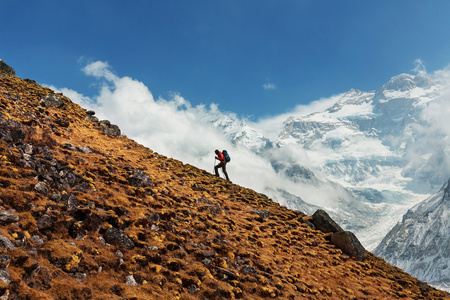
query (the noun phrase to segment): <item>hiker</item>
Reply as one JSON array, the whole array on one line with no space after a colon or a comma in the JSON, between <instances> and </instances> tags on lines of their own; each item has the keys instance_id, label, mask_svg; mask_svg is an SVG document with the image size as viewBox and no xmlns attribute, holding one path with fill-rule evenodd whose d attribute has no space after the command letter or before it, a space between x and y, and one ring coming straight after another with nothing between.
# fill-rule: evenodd
<instances>
[{"instance_id":1,"label":"hiker","mask_svg":"<svg viewBox=\"0 0 450 300\"><path fill-rule=\"evenodd\" d=\"M223 153L218 150L215 150L216 157L215 157L218 161L219 159L219 164L218 164L214 167L216 176L219 177L218 169L221 168L222 168L223 172L224 173L227 180L230 181L228 175L226 171L226 164L227 162L226 157Z\"/></svg>"}]
</instances>

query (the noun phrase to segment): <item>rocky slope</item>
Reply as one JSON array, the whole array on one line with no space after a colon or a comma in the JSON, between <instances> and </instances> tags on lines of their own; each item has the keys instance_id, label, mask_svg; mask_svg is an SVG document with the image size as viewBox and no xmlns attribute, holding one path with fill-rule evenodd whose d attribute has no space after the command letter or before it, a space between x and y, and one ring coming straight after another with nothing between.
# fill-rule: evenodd
<instances>
[{"instance_id":1,"label":"rocky slope","mask_svg":"<svg viewBox=\"0 0 450 300\"><path fill-rule=\"evenodd\" d=\"M0 299L222 299L226 298L257 299L450 299L450 295L429 286L359 247L349 249L348 245L357 245L353 235L343 231L330 220L324 225L314 217L281 206L263 195L213 176L205 171L153 152L120 134L120 129L106 121L99 121L92 112L86 111L62 95L40 86L31 80L23 80L2 69L0 78Z\"/></svg>"}]
</instances>

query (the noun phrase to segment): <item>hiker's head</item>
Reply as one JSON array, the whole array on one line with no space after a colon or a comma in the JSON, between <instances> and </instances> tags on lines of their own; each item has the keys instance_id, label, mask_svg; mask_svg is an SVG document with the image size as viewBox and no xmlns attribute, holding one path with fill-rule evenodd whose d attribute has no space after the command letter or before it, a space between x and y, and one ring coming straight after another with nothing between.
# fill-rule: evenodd
<instances>
[{"instance_id":1,"label":"hiker's head","mask_svg":"<svg viewBox=\"0 0 450 300\"><path fill-rule=\"evenodd\" d=\"M216 149L215 152L215 154L219 155L218 154L220 153L219 150Z\"/></svg>"}]
</instances>

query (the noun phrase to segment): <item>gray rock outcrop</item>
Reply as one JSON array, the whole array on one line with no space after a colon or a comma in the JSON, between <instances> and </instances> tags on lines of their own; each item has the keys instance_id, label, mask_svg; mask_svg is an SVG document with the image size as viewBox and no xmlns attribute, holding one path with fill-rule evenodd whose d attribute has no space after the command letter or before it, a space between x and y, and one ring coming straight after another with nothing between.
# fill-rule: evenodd
<instances>
[{"instance_id":1,"label":"gray rock outcrop","mask_svg":"<svg viewBox=\"0 0 450 300\"><path fill-rule=\"evenodd\" d=\"M15 70L4 62L4 61L0 59L0 72L2 72L6 74L11 76L15 76Z\"/></svg>"}]
</instances>

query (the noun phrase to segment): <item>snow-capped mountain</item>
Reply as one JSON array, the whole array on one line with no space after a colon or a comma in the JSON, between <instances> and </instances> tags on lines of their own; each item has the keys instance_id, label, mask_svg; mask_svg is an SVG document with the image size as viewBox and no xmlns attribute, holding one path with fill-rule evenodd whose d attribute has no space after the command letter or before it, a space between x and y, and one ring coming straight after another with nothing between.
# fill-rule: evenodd
<instances>
[{"instance_id":1,"label":"snow-capped mountain","mask_svg":"<svg viewBox=\"0 0 450 300\"><path fill-rule=\"evenodd\" d=\"M244 122L223 114L217 115L212 115L205 121L220 129L221 129L231 142L232 144L244 147L256 153L260 153L267 148L271 146L270 140Z\"/></svg>"},{"instance_id":2,"label":"snow-capped mountain","mask_svg":"<svg viewBox=\"0 0 450 300\"><path fill-rule=\"evenodd\" d=\"M415 126L425 126L424 122L420 118L421 113L428 103L439 95L440 86L437 82L433 83L430 78L419 75L415 76L406 74L402 74L393 78L381 88L374 92L364 92L352 90L342 96L340 100L328 110L301 117L292 117L287 120L285 127L274 143L280 147L294 143L302 146L307 152L317 169L329 175L331 180L338 182L347 187L377 188L374 184L383 186L387 184L404 187L411 181L415 179L413 175L414 171L409 170L409 174L402 174L405 168L410 162L406 156L411 148L415 146L414 134ZM444 179L445 178L424 178L428 184L429 188L416 188L412 185L408 186L411 191L429 193L437 188ZM424 165L413 168L419 169ZM431 153L422 153L426 156Z\"/></svg>"},{"instance_id":3,"label":"snow-capped mountain","mask_svg":"<svg viewBox=\"0 0 450 300\"><path fill-rule=\"evenodd\" d=\"M438 286L444 288L450 289L450 178L447 183L441 188L439 192L413 207L404 215L402 220L392 229L375 250L374 253L383 258L388 262L401 268L419 279Z\"/></svg>"},{"instance_id":4,"label":"snow-capped mountain","mask_svg":"<svg viewBox=\"0 0 450 300\"><path fill-rule=\"evenodd\" d=\"M290 208L295 208L295 197L300 198L298 209L316 205L324 208L346 229L354 231L368 250L374 249L385 235L400 219L407 209L432 194L450 174L450 169L441 167L450 161L450 146L441 140L446 135L433 125L434 120L429 118L427 114L433 103L442 102L443 83L424 74L400 74L375 91L366 92L355 90L342 94L337 102L326 110L302 116L291 116L285 120L283 129L275 139L269 139L263 134L237 118L221 116L209 122L221 129L235 145L249 149L269 161L275 171L288 181L298 185L267 186L267 194L282 204L288 203ZM328 191L314 197L310 195L319 191ZM285 195L295 195L288 201L284 200Z\"/></svg>"}]
</instances>

